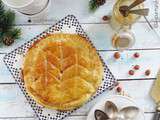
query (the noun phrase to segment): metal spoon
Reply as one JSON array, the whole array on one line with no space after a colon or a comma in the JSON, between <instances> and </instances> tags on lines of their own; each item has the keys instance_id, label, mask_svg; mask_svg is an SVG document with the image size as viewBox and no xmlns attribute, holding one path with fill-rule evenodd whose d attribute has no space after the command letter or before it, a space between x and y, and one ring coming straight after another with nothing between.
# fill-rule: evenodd
<instances>
[{"instance_id":1,"label":"metal spoon","mask_svg":"<svg viewBox=\"0 0 160 120\"><path fill-rule=\"evenodd\" d=\"M147 7L146 9L142 9L130 10L128 13L140 15L145 16L147 16L149 12L149 9ZM127 14L127 16L128 16L128 15Z\"/></svg>"},{"instance_id":2,"label":"metal spoon","mask_svg":"<svg viewBox=\"0 0 160 120\"><path fill-rule=\"evenodd\" d=\"M131 9L135 7L145 1L146 0L136 0L136 1L131 4L132 5L127 6L125 5L120 7L119 10L121 14L125 17L129 16L128 15L128 13L130 10Z\"/></svg>"},{"instance_id":3,"label":"metal spoon","mask_svg":"<svg viewBox=\"0 0 160 120\"><path fill-rule=\"evenodd\" d=\"M110 118L116 118L118 115L118 109L116 105L112 102L111 101L107 101L105 104L105 112L109 117Z\"/></svg>"},{"instance_id":4,"label":"metal spoon","mask_svg":"<svg viewBox=\"0 0 160 120\"><path fill-rule=\"evenodd\" d=\"M124 107L126 108L121 109L119 113L120 117L121 118L125 120L134 120L137 116L140 110L138 110L140 109L134 106L130 106L128 107Z\"/></svg>"},{"instance_id":5,"label":"metal spoon","mask_svg":"<svg viewBox=\"0 0 160 120\"><path fill-rule=\"evenodd\" d=\"M95 110L95 114L94 112L95 118L97 120L108 120L109 118L107 114L100 110Z\"/></svg>"}]
</instances>

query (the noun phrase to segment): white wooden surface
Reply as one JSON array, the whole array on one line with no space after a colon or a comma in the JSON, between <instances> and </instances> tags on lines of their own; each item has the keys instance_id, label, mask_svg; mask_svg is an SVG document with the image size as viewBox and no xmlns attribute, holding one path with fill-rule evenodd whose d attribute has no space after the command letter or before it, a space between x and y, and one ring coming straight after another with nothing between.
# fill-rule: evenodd
<instances>
[{"instance_id":1,"label":"white wooden surface","mask_svg":"<svg viewBox=\"0 0 160 120\"><path fill-rule=\"evenodd\" d=\"M129 95L135 99L135 100L141 107L145 111L146 120L152 120L153 113L155 112L155 105L151 98L149 94L150 89L156 77L157 72L160 66L160 41L151 29L147 25L143 18L137 23L133 27L133 31L136 37L136 42L134 46L130 49L122 53L121 58L122 59L116 60L113 57L115 50L111 45L111 37L113 34L113 32L108 23L109 22L105 22L101 19L103 15L109 14L115 0L106 0L107 2L104 6L100 7L94 14L88 11L88 0L50 0L50 3L48 7L40 16L36 16L31 18L27 16L21 15L20 13L16 13L17 17L16 22L16 26L22 28L22 38L15 43L9 47L1 47L0 50L0 107L0 120L34 120L36 119L34 114L12 77L4 64L2 60L5 54L16 48L18 46L29 40L43 31L53 24L58 20L68 14L73 14L77 16L83 27L104 59L106 63L111 70L115 77L119 80L122 85L124 89ZM65 120L85 120L88 112L93 105L100 99L106 95L111 95L116 94L114 89L113 91L107 92L100 96L91 103L83 107L72 115ZM145 4L151 11L148 17L152 24L154 20L154 0L147 0ZM128 70L132 68L132 66L138 64L142 68L133 76L128 76ZM135 59L132 57L134 52L139 52L141 56L139 59ZM147 77L143 74L146 69L151 69L151 75ZM155 30L160 34L160 27ZM32 22L27 22L30 18Z\"/></svg>"}]
</instances>

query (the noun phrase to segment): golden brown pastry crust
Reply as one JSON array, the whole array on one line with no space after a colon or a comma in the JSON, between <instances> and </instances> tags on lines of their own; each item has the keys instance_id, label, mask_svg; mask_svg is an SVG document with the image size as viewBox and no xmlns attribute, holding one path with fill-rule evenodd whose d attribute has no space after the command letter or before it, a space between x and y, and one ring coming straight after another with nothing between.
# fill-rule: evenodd
<instances>
[{"instance_id":1,"label":"golden brown pastry crust","mask_svg":"<svg viewBox=\"0 0 160 120\"><path fill-rule=\"evenodd\" d=\"M103 66L101 61L95 50L91 45L85 38L78 35L72 34L52 34L54 35L49 35L45 38L43 38L32 46L27 53L25 57L23 69L23 73L25 85L26 89L30 96L40 104L48 108L59 110L70 110L80 106L86 102L96 91L102 80L103 74Z\"/></svg>"}]
</instances>

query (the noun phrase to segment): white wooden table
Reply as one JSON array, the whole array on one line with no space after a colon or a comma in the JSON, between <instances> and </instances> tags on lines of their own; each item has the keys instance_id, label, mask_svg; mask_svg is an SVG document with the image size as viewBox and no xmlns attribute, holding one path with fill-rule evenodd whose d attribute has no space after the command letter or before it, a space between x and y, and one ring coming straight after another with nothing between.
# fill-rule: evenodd
<instances>
[{"instance_id":1,"label":"white wooden table","mask_svg":"<svg viewBox=\"0 0 160 120\"><path fill-rule=\"evenodd\" d=\"M108 2L94 13L88 12L88 0L50 0L50 3L47 9L39 16L32 18L17 13L16 26L22 28L22 38L9 47L4 47L0 48L0 111L0 120L34 120L36 119L34 114L17 85L4 64L2 60L5 54L12 50L18 46L29 40L46 29L53 24L58 20L68 14L73 14L78 17L79 20L85 30L95 45L114 75L120 82L124 88L127 93L135 99L135 100L145 112L146 120L151 120L154 112L155 112L155 105L151 98L149 94L150 89L156 77L157 72L160 67L160 41L154 33L148 26L143 18L137 23L133 27L133 31L136 37L136 42L133 48L129 49L122 53L123 59L116 61L112 58L115 51L111 44L111 37L113 33L108 23L109 22L105 22L101 19L103 15L106 15L110 13L114 0L105 0ZM107 92L102 95L89 105L85 106L77 112L71 116L66 119L73 120L85 120L88 112L91 106L97 101L106 95L115 94L113 90L112 92ZM146 0L148 1L144 4L151 9L150 13L148 17L152 24L154 20L154 14L155 0ZM132 68L132 66L138 64L142 68L132 77L128 75L128 70ZM139 52L141 56L140 58L136 60L132 58L133 53ZM146 69L151 69L151 75L147 77L143 74ZM155 30L160 34L160 28ZM27 21L31 18L31 22Z\"/></svg>"}]
</instances>

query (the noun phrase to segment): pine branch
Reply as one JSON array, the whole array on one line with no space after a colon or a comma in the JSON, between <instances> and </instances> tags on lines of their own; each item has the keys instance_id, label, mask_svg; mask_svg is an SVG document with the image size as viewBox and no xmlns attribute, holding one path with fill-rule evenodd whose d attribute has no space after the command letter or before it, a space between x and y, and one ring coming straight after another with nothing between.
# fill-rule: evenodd
<instances>
[{"instance_id":1,"label":"pine branch","mask_svg":"<svg viewBox=\"0 0 160 120\"><path fill-rule=\"evenodd\" d=\"M15 13L11 12L13 11L7 10L9 11L3 12L5 13L1 15L0 20L0 28L1 28L3 32L7 32L8 30L12 28L12 26L15 21Z\"/></svg>"},{"instance_id":2,"label":"pine branch","mask_svg":"<svg viewBox=\"0 0 160 120\"><path fill-rule=\"evenodd\" d=\"M90 0L89 3L89 9L94 12L98 7L97 3L96 5L96 0Z\"/></svg>"},{"instance_id":3,"label":"pine branch","mask_svg":"<svg viewBox=\"0 0 160 120\"><path fill-rule=\"evenodd\" d=\"M21 29L19 28L14 28L10 30L5 34L5 35L15 40L15 39L19 39L21 34Z\"/></svg>"},{"instance_id":4,"label":"pine branch","mask_svg":"<svg viewBox=\"0 0 160 120\"><path fill-rule=\"evenodd\" d=\"M4 12L4 7L1 0L0 1L0 14L1 16Z\"/></svg>"},{"instance_id":5,"label":"pine branch","mask_svg":"<svg viewBox=\"0 0 160 120\"><path fill-rule=\"evenodd\" d=\"M9 10L5 10L1 0L0 1L0 46L5 45L9 46L10 45L13 43L14 43L15 39L19 39L21 34L21 29L17 28L14 28L13 23L14 25L15 19L15 13Z\"/></svg>"},{"instance_id":6,"label":"pine branch","mask_svg":"<svg viewBox=\"0 0 160 120\"><path fill-rule=\"evenodd\" d=\"M104 4L105 4L106 0L90 0L89 3L89 9L93 12L99 7Z\"/></svg>"},{"instance_id":7,"label":"pine branch","mask_svg":"<svg viewBox=\"0 0 160 120\"><path fill-rule=\"evenodd\" d=\"M0 42L2 42L3 36L4 35L3 32L0 31Z\"/></svg>"},{"instance_id":8,"label":"pine branch","mask_svg":"<svg viewBox=\"0 0 160 120\"><path fill-rule=\"evenodd\" d=\"M0 19L1 17L4 13L4 7L1 0L0 1ZM0 26L0 43L2 41L3 35L3 30ZM0 24L1 24L1 23L0 22Z\"/></svg>"}]
</instances>

